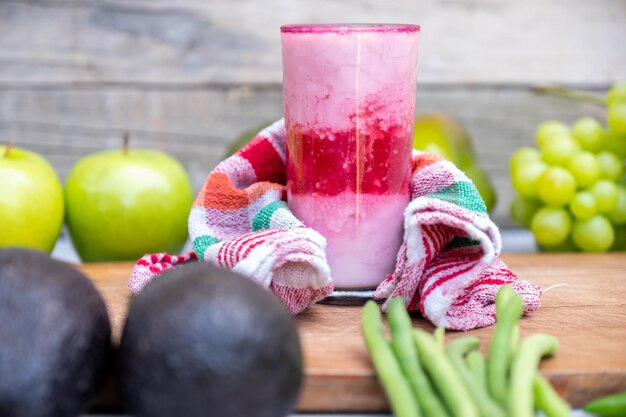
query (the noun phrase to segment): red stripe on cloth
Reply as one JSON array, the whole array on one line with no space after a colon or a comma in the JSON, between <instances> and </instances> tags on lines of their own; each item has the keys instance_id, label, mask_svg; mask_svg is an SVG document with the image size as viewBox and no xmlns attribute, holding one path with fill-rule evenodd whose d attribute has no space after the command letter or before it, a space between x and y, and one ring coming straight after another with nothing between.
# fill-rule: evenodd
<instances>
[{"instance_id":1,"label":"red stripe on cloth","mask_svg":"<svg viewBox=\"0 0 626 417\"><path fill-rule=\"evenodd\" d=\"M264 236L257 234L246 234L229 240L228 247L228 260L230 264L229 268L233 268L241 259L239 255L244 245L251 240L257 239L261 239L261 241L264 241Z\"/></svg>"},{"instance_id":2,"label":"red stripe on cloth","mask_svg":"<svg viewBox=\"0 0 626 417\"><path fill-rule=\"evenodd\" d=\"M478 260L474 261L470 261L459 265L466 264L469 266L462 268L443 276L432 282L426 282L424 289L423 297L425 297L433 291L437 287L441 286L451 280L452 280L460 275L464 274L476 267L479 262Z\"/></svg>"},{"instance_id":3,"label":"red stripe on cloth","mask_svg":"<svg viewBox=\"0 0 626 417\"><path fill-rule=\"evenodd\" d=\"M451 236L446 236L444 237L442 229L445 229L439 225L426 225L422 227L423 236L422 241L425 251L425 263L430 263L441 251L443 247L451 238Z\"/></svg>"},{"instance_id":4,"label":"red stripe on cloth","mask_svg":"<svg viewBox=\"0 0 626 417\"><path fill-rule=\"evenodd\" d=\"M246 241L242 243L238 250L237 254L239 259L244 259L249 255L253 248L265 242L265 238L271 235L273 235L284 231L282 230L272 230L272 231L259 235L259 233L256 233L248 238ZM246 248L245 252L242 255L241 252L247 244L256 239L259 241L253 243Z\"/></svg>"},{"instance_id":5,"label":"red stripe on cloth","mask_svg":"<svg viewBox=\"0 0 626 417\"><path fill-rule=\"evenodd\" d=\"M512 274L517 279L517 275L512 272L505 263L501 259L497 258L489 267L484 273L488 276L489 275L493 275L495 274L500 275L504 272L505 273Z\"/></svg>"},{"instance_id":6,"label":"red stripe on cloth","mask_svg":"<svg viewBox=\"0 0 626 417\"><path fill-rule=\"evenodd\" d=\"M478 280L466 288L467 291L470 291L481 285L503 285L512 282L516 281L516 276L512 272L499 270L500 271L488 273L487 276L492 275L497 275L501 277L497 278L489 278L485 277ZM488 272L484 272L484 274Z\"/></svg>"},{"instance_id":7,"label":"red stripe on cloth","mask_svg":"<svg viewBox=\"0 0 626 417\"><path fill-rule=\"evenodd\" d=\"M423 310L425 302L429 294L437 288L441 286L445 283L459 276L460 275L464 274L476 266L473 263L466 268L463 268L449 275L447 275L439 279L426 288L422 295L422 299L419 307Z\"/></svg>"},{"instance_id":8,"label":"red stripe on cloth","mask_svg":"<svg viewBox=\"0 0 626 417\"><path fill-rule=\"evenodd\" d=\"M160 274L162 271L163 273L163 268L161 266L157 265L153 265L149 267L149 271L154 274Z\"/></svg>"},{"instance_id":9,"label":"red stripe on cloth","mask_svg":"<svg viewBox=\"0 0 626 417\"><path fill-rule=\"evenodd\" d=\"M227 241L220 244L216 257L217 264L221 267L226 267L224 259L224 255L225 247L228 243L228 241Z\"/></svg>"},{"instance_id":10,"label":"red stripe on cloth","mask_svg":"<svg viewBox=\"0 0 626 417\"><path fill-rule=\"evenodd\" d=\"M268 231L250 233L229 239L223 242L218 251L216 258L217 261L220 266L231 269L240 261L248 255L250 251L246 251L242 257L240 254L243 247L249 242L255 240L259 240L254 246L264 243L268 236L278 233L283 232L283 230L266 230Z\"/></svg>"},{"instance_id":11,"label":"red stripe on cloth","mask_svg":"<svg viewBox=\"0 0 626 417\"><path fill-rule=\"evenodd\" d=\"M409 311L413 311L417 310L420 299L420 296L419 291L415 291L412 298L407 307L408 312Z\"/></svg>"},{"instance_id":12,"label":"red stripe on cloth","mask_svg":"<svg viewBox=\"0 0 626 417\"><path fill-rule=\"evenodd\" d=\"M512 281L506 279L498 278L490 278L486 279L479 279L466 288L462 289L465 294L463 297L468 298L474 290L475 290L479 287L484 286L501 286L507 284Z\"/></svg>"},{"instance_id":13,"label":"red stripe on cloth","mask_svg":"<svg viewBox=\"0 0 626 417\"><path fill-rule=\"evenodd\" d=\"M243 235L230 239L227 243L226 253L227 259L226 259L229 268L233 268L239 261L238 254L241 249L241 245L251 237L248 235Z\"/></svg>"},{"instance_id":14,"label":"red stripe on cloth","mask_svg":"<svg viewBox=\"0 0 626 417\"><path fill-rule=\"evenodd\" d=\"M286 184L285 167L280 156L268 139L257 136L250 144L239 151L238 155L248 161L252 166L255 172L258 182L267 181L280 184Z\"/></svg>"},{"instance_id":15,"label":"red stripe on cloth","mask_svg":"<svg viewBox=\"0 0 626 417\"><path fill-rule=\"evenodd\" d=\"M428 270L427 269L428 278L432 278L438 275L442 272L455 268L462 265L467 264L467 260L458 260L452 261L448 260L444 261L439 260L430 264ZM426 281L424 284L425 285L429 284Z\"/></svg>"},{"instance_id":16,"label":"red stripe on cloth","mask_svg":"<svg viewBox=\"0 0 626 417\"><path fill-rule=\"evenodd\" d=\"M427 228L423 228L424 235L422 237L422 246L424 247L425 251L425 258L426 262L428 262L432 259L431 244L432 241L428 233L429 232Z\"/></svg>"}]
</instances>

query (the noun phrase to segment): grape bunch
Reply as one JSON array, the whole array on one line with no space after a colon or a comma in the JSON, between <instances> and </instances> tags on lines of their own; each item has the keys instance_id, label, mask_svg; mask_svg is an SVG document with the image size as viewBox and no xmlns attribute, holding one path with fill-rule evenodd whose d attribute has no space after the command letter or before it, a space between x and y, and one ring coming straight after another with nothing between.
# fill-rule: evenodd
<instances>
[{"instance_id":1,"label":"grape bunch","mask_svg":"<svg viewBox=\"0 0 626 417\"><path fill-rule=\"evenodd\" d=\"M536 147L523 147L514 152L510 160L510 168L512 184L517 194L510 207L511 216L518 224L531 230L540 248L549 251L566 251L603 252L610 250L626 250L626 171L624 167L626 159L626 83L619 83L610 89L606 97L608 129L604 128L600 122L590 117L581 117L571 127L559 121L546 121L539 126L536 132Z\"/></svg>"}]
</instances>

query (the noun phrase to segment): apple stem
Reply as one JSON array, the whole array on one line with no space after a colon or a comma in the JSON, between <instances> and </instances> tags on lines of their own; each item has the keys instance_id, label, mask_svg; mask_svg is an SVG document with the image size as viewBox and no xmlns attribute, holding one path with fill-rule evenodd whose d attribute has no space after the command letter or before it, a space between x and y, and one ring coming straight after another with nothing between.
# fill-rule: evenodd
<instances>
[{"instance_id":1,"label":"apple stem","mask_svg":"<svg viewBox=\"0 0 626 417\"><path fill-rule=\"evenodd\" d=\"M10 141L6 146L3 156L5 158L9 156L9 154L14 147L14 141Z\"/></svg>"},{"instance_id":2,"label":"apple stem","mask_svg":"<svg viewBox=\"0 0 626 417\"><path fill-rule=\"evenodd\" d=\"M545 94L559 97L571 100L585 102L602 106L606 105L605 99L603 96L578 90L556 86L535 86L530 89L533 93Z\"/></svg>"},{"instance_id":3,"label":"apple stem","mask_svg":"<svg viewBox=\"0 0 626 417\"><path fill-rule=\"evenodd\" d=\"M128 154L129 146L129 133L127 132L125 132L123 136L123 154L126 155Z\"/></svg>"}]
</instances>

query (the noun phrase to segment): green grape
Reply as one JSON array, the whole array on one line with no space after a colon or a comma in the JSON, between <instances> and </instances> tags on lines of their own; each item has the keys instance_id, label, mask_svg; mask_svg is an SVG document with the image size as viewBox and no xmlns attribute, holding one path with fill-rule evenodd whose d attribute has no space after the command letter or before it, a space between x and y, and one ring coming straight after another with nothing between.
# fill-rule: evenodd
<instances>
[{"instance_id":1,"label":"green grape","mask_svg":"<svg viewBox=\"0 0 626 417\"><path fill-rule=\"evenodd\" d=\"M616 207L618 200L618 188L615 183L605 179L601 179L593 185L590 189L595 198L598 211L602 213L609 213Z\"/></svg>"},{"instance_id":2,"label":"green grape","mask_svg":"<svg viewBox=\"0 0 626 417\"><path fill-rule=\"evenodd\" d=\"M612 251L626 251L626 226L618 226L614 228L615 235L614 242L610 249Z\"/></svg>"},{"instance_id":3,"label":"green grape","mask_svg":"<svg viewBox=\"0 0 626 417\"><path fill-rule=\"evenodd\" d=\"M530 228L538 244L544 246L555 246L565 241L570 233L572 222L571 218L567 211L561 208L547 207L543 207L536 212L531 221Z\"/></svg>"},{"instance_id":4,"label":"green grape","mask_svg":"<svg viewBox=\"0 0 626 417\"><path fill-rule=\"evenodd\" d=\"M574 155L568 162L567 168L574 177L579 187L586 188L594 184L601 176L601 167L599 162L595 155L588 151L581 151Z\"/></svg>"},{"instance_id":5,"label":"green grape","mask_svg":"<svg viewBox=\"0 0 626 417\"><path fill-rule=\"evenodd\" d=\"M619 102L611 104L608 108L607 121L610 129L614 132L620 135L626 135L626 102Z\"/></svg>"},{"instance_id":6,"label":"green grape","mask_svg":"<svg viewBox=\"0 0 626 417\"><path fill-rule=\"evenodd\" d=\"M520 167L511 173L512 177L512 183L515 190L522 196L526 198L537 198L537 183L539 179L548 168L546 164L540 161L527 164Z\"/></svg>"},{"instance_id":7,"label":"green grape","mask_svg":"<svg viewBox=\"0 0 626 417\"><path fill-rule=\"evenodd\" d=\"M609 219L616 225L626 225L626 187L622 186L618 186L618 199L617 203L615 207L608 215Z\"/></svg>"},{"instance_id":8,"label":"green grape","mask_svg":"<svg viewBox=\"0 0 626 417\"><path fill-rule=\"evenodd\" d=\"M512 200L510 207L510 214L512 219L521 226L525 227L529 227L531 222L532 218L536 212L542 205L538 200L534 199L528 199L518 195Z\"/></svg>"},{"instance_id":9,"label":"green grape","mask_svg":"<svg viewBox=\"0 0 626 417\"><path fill-rule=\"evenodd\" d=\"M592 193L588 191L579 191L572 200L569 205L570 210L574 216L576 218L580 220L586 220L592 217L597 214L596 200Z\"/></svg>"},{"instance_id":10,"label":"green grape","mask_svg":"<svg viewBox=\"0 0 626 417\"><path fill-rule=\"evenodd\" d=\"M611 224L607 218L601 215L597 215L587 220L575 220L572 229L572 238L575 244L582 250L586 252L604 252L611 248L615 238L614 230Z\"/></svg>"},{"instance_id":11,"label":"green grape","mask_svg":"<svg viewBox=\"0 0 626 417\"><path fill-rule=\"evenodd\" d=\"M601 177L608 179L612 181L616 181L620 178L622 171L622 163L620 159L614 154L610 152L602 151L597 154L597 158L600 164L601 172Z\"/></svg>"},{"instance_id":12,"label":"green grape","mask_svg":"<svg viewBox=\"0 0 626 417\"><path fill-rule=\"evenodd\" d=\"M509 167L511 172L512 172L527 164L539 161L541 158L540 152L536 148L528 147L523 147L518 149L511 155Z\"/></svg>"},{"instance_id":13,"label":"green grape","mask_svg":"<svg viewBox=\"0 0 626 417\"><path fill-rule=\"evenodd\" d=\"M613 153L622 159L626 159L626 135L618 135L617 133L609 131L605 131L604 134L603 145L604 143L603 149L612 153Z\"/></svg>"},{"instance_id":14,"label":"green grape","mask_svg":"<svg viewBox=\"0 0 626 417\"><path fill-rule=\"evenodd\" d=\"M582 149L595 152L601 148L603 139L603 129L601 124L596 119L589 117L584 117L577 120L572 127L572 136L580 145Z\"/></svg>"},{"instance_id":15,"label":"green grape","mask_svg":"<svg viewBox=\"0 0 626 417\"><path fill-rule=\"evenodd\" d=\"M549 205L554 206L564 206L573 198L576 192L577 185L574 176L568 171L560 167L549 167L539 179L537 183L537 189L540 200Z\"/></svg>"},{"instance_id":16,"label":"green grape","mask_svg":"<svg viewBox=\"0 0 626 417\"><path fill-rule=\"evenodd\" d=\"M551 139L556 136L569 135L570 131L568 126L560 121L551 120L542 123L539 125L535 135L537 144L541 149L544 143L547 143Z\"/></svg>"},{"instance_id":17,"label":"green grape","mask_svg":"<svg viewBox=\"0 0 626 417\"><path fill-rule=\"evenodd\" d=\"M613 85L611 89L608 91L607 98L607 105L610 105L614 103L621 102L626 102L626 82L621 82Z\"/></svg>"},{"instance_id":18,"label":"green grape","mask_svg":"<svg viewBox=\"0 0 626 417\"><path fill-rule=\"evenodd\" d=\"M541 150L541 157L543 161L551 165L558 165L565 166L574 155L580 151L580 146L572 137L563 135L561 136L556 136L545 142Z\"/></svg>"}]
</instances>

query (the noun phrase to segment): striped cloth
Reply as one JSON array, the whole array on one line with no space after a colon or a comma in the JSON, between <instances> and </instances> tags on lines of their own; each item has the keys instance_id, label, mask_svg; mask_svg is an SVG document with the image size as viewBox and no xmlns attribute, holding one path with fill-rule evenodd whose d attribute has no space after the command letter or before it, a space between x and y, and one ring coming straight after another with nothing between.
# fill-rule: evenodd
<instances>
[{"instance_id":1,"label":"striped cloth","mask_svg":"<svg viewBox=\"0 0 626 417\"><path fill-rule=\"evenodd\" d=\"M166 254L146 255L135 265L129 283L130 291L136 294L156 275L179 264L200 259L245 275L276 294L290 311L295 314L329 295L334 289L325 253L326 241L318 232L303 225L289 210L286 203L285 178L285 123L281 120L262 131L247 145L234 155L220 163L209 175L191 210L188 228L195 252L181 256L171 256ZM398 254L395 271L376 289L374 297L388 302L392 297L402 297L409 310L418 310L436 325L452 329L465 330L489 325L495 322L495 296L502 285L509 284L525 299L525 314L539 308L540 288L517 278L499 258L501 243L498 229L488 216L484 204L472 182L451 163L434 154L415 151L413 161L412 200L406 210L404 241Z\"/></svg>"}]
</instances>

